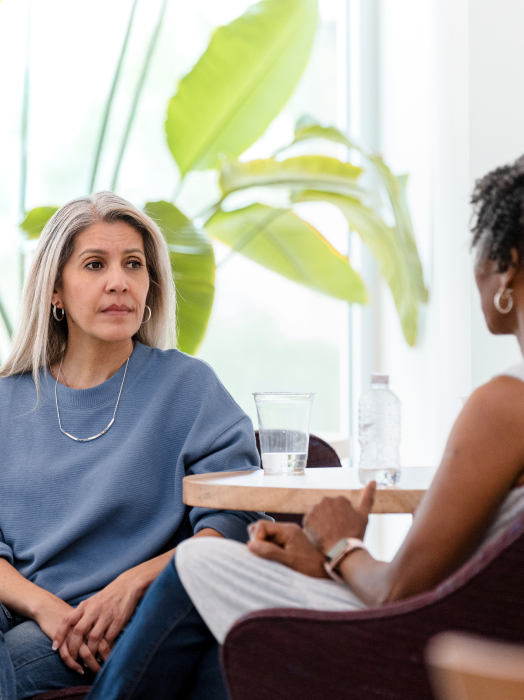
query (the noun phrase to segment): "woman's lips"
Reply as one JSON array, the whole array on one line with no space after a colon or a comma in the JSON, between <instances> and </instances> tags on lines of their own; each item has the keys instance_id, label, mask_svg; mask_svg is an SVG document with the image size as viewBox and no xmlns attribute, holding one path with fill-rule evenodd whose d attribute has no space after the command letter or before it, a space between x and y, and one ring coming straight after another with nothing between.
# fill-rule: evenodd
<instances>
[{"instance_id":1,"label":"woman's lips","mask_svg":"<svg viewBox=\"0 0 524 700\"><path fill-rule=\"evenodd\" d=\"M115 305L111 305L111 306L103 310L103 313L110 316L116 316L116 317L128 315L131 311L128 307L123 305L121 306Z\"/></svg>"}]
</instances>

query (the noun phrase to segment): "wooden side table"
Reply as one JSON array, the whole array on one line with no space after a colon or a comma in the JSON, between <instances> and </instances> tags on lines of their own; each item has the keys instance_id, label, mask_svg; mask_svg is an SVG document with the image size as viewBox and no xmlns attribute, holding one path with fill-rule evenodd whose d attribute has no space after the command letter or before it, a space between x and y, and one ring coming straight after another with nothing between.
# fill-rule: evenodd
<instances>
[{"instance_id":1,"label":"wooden side table","mask_svg":"<svg viewBox=\"0 0 524 700\"><path fill-rule=\"evenodd\" d=\"M187 505L221 509L305 514L325 496L344 495L356 506L360 497L362 488L358 479L358 470L354 468L307 468L305 476L268 476L261 470L185 476L183 483L183 500ZM377 489L373 513L414 513L431 482L436 469L429 467L409 467L403 469L399 486Z\"/></svg>"}]
</instances>

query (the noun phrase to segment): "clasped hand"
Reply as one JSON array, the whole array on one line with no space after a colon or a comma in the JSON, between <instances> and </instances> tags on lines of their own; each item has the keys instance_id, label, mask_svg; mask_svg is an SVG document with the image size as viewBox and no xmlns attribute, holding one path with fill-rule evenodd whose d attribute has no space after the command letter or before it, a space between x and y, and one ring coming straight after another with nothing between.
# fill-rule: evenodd
<instances>
[{"instance_id":1,"label":"clasped hand","mask_svg":"<svg viewBox=\"0 0 524 700\"><path fill-rule=\"evenodd\" d=\"M355 509L348 499L342 496L334 498L325 497L304 517L302 530L298 525L290 523L274 523L263 520L251 524L248 529L250 537L248 548L257 556L278 562L306 575L319 578L327 577L324 565L326 553L343 537L352 537L363 539L367 525L368 517L373 505L376 486L376 482L372 482L364 488L360 501Z\"/></svg>"},{"instance_id":2,"label":"clasped hand","mask_svg":"<svg viewBox=\"0 0 524 700\"><path fill-rule=\"evenodd\" d=\"M58 649L62 659L68 667L83 674L82 666L77 661L79 656L88 668L97 674L100 669L100 663L106 660L117 637L132 616L140 599L135 586L123 576L116 579L102 590L82 602L62 619L53 638L53 648Z\"/></svg>"}]
</instances>

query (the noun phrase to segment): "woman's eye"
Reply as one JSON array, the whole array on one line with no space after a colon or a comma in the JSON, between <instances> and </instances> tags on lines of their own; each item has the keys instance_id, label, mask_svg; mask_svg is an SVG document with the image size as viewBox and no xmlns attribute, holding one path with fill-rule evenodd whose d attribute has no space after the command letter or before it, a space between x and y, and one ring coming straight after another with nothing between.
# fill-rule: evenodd
<instances>
[{"instance_id":1,"label":"woman's eye","mask_svg":"<svg viewBox=\"0 0 524 700\"><path fill-rule=\"evenodd\" d=\"M140 261L136 260L131 260L125 265L131 267L131 269L140 269L141 266L142 268L142 264Z\"/></svg>"},{"instance_id":2,"label":"woman's eye","mask_svg":"<svg viewBox=\"0 0 524 700\"><path fill-rule=\"evenodd\" d=\"M96 269L101 269L102 265L103 264L99 261L90 261L86 266L87 269L95 270Z\"/></svg>"}]
</instances>

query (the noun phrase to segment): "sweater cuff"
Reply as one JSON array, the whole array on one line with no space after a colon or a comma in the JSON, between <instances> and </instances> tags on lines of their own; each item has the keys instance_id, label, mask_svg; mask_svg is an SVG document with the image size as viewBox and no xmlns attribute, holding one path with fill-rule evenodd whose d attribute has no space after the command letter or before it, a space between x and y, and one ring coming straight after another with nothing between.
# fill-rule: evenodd
<instances>
[{"instance_id":1,"label":"sweater cuff","mask_svg":"<svg viewBox=\"0 0 524 700\"><path fill-rule=\"evenodd\" d=\"M200 531L206 528L211 528L217 531L225 538L235 540L245 544L248 540L247 523L245 519L232 514L218 513L213 513L199 519L194 531L196 535Z\"/></svg>"},{"instance_id":2,"label":"sweater cuff","mask_svg":"<svg viewBox=\"0 0 524 700\"><path fill-rule=\"evenodd\" d=\"M14 559L13 550L9 546L2 542L0 542L0 558L5 558L10 565L14 566Z\"/></svg>"}]
</instances>

